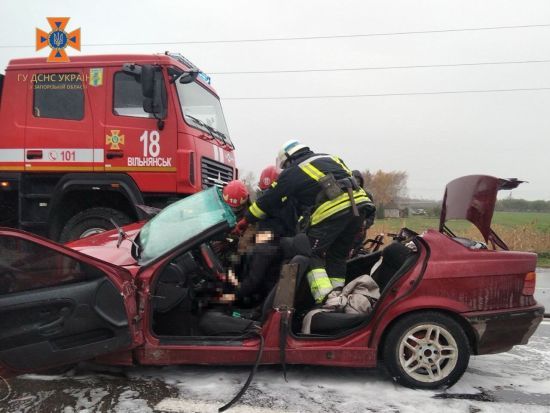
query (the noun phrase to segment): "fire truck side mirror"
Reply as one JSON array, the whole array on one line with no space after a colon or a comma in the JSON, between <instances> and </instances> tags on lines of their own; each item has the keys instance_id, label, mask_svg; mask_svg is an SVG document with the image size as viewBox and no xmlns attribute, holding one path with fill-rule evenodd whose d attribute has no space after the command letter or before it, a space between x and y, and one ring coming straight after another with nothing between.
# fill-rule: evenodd
<instances>
[{"instance_id":1,"label":"fire truck side mirror","mask_svg":"<svg viewBox=\"0 0 550 413\"><path fill-rule=\"evenodd\" d=\"M196 80L197 77L199 72L195 70L191 70L193 71L186 72L179 77L179 83L182 84L187 84L191 83Z\"/></svg>"},{"instance_id":2,"label":"fire truck side mirror","mask_svg":"<svg viewBox=\"0 0 550 413\"><path fill-rule=\"evenodd\" d=\"M144 97L143 106L144 112L151 113L158 119L164 119L167 114L167 101L166 90L163 83L163 76L161 67L150 65L143 65L141 69L141 77L142 93Z\"/></svg>"},{"instance_id":3,"label":"fire truck side mirror","mask_svg":"<svg viewBox=\"0 0 550 413\"><path fill-rule=\"evenodd\" d=\"M142 65L141 70L141 81L142 93L144 97L149 98L153 98L154 80L154 75L155 69L153 65Z\"/></svg>"}]
</instances>

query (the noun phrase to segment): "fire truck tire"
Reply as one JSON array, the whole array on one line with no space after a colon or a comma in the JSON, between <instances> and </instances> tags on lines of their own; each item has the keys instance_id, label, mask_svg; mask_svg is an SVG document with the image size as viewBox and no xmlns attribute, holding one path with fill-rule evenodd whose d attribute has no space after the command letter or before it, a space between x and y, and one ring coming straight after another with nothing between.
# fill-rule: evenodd
<instances>
[{"instance_id":1,"label":"fire truck tire","mask_svg":"<svg viewBox=\"0 0 550 413\"><path fill-rule=\"evenodd\" d=\"M111 218L120 226L126 225L132 222L129 216L122 212L113 208L101 207L95 207L81 211L69 219L62 230L59 241L63 243L113 229L114 227L110 220Z\"/></svg>"}]
</instances>

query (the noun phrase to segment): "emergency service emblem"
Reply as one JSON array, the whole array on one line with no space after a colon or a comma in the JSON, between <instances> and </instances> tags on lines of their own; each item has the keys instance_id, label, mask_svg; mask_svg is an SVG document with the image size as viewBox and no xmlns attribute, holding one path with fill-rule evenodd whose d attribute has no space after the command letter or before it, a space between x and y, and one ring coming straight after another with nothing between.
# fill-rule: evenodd
<instances>
[{"instance_id":1,"label":"emergency service emblem","mask_svg":"<svg viewBox=\"0 0 550 413\"><path fill-rule=\"evenodd\" d=\"M106 135L106 145L110 145L110 149L113 150L121 150L120 145L123 145L125 142L125 136L122 134L120 134L120 130L110 130L110 135Z\"/></svg>"},{"instance_id":2,"label":"emergency service emblem","mask_svg":"<svg viewBox=\"0 0 550 413\"><path fill-rule=\"evenodd\" d=\"M103 68L90 68L89 79L89 85L95 87L103 85Z\"/></svg>"},{"instance_id":3,"label":"emergency service emblem","mask_svg":"<svg viewBox=\"0 0 550 413\"><path fill-rule=\"evenodd\" d=\"M52 30L49 33L36 27L36 51L40 50L48 46L52 49L47 59L47 62L69 62L70 60L65 50L68 46L80 51L81 37L80 28L77 29L68 33L65 29L70 18L68 17L48 17L47 19Z\"/></svg>"}]
</instances>

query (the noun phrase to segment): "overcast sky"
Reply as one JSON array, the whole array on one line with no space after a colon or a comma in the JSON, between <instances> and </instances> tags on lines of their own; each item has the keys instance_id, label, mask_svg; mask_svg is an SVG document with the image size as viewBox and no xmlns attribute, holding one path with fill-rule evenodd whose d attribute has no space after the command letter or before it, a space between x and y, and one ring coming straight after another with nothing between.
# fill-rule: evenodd
<instances>
[{"instance_id":1,"label":"overcast sky","mask_svg":"<svg viewBox=\"0 0 550 413\"><path fill-rule=\"evenodd\" d=\"M474 66L266 74L216 74L216 72L376 67L537 60L550 60L550 27L526 28L307 40L231 43L85 46L91 44L170 42L349 35L546 24L550 24L550 1L457 0L409 1L242 0L222 1L58 1L50 3L18 0L1 2L0 65L2 71L12 57L47 56L48 50L34 52L35 27L48 29L47 16L67 16L71 18L67 31L82 27L82 54L179 51L212 77L212 84L221 97L231 135L237 147L237 160L241 170L257 172L274 161L278 147L287 139L296 138L309 144L313 150L340 155L352 169L406 170L409 175L408 187L410 196L441 199L445 183L458 176L479 173L521 178L531 182L514 191L513 197L550 200L550 90L511 92L303 99L235 100L229 98L392 94L419 92L530 88L550 88L550 63L509 64ZM69 55L79 53L69 49Z\"/></svg>"}]
</instances>

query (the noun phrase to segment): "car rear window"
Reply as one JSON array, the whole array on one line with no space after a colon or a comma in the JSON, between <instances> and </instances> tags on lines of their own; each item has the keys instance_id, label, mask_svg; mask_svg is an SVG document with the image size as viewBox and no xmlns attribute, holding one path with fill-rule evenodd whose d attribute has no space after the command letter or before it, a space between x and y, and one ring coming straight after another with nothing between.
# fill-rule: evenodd
<instances>
[{"instance_id":1,"label":"car rear window","mask_svg":"<svg viewBox=\"0 0 550 413\"><path fill-rule=\"evenodd\" d=\"M82 75L78 73L38 73L33 75L33 115L38 118L50 118L70 120L80 120L84 118L84 93L82 79Z\"/></svg>"}]
</instances>

